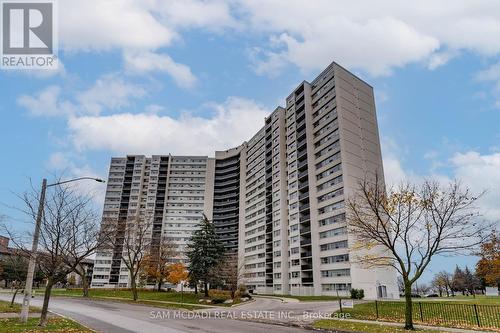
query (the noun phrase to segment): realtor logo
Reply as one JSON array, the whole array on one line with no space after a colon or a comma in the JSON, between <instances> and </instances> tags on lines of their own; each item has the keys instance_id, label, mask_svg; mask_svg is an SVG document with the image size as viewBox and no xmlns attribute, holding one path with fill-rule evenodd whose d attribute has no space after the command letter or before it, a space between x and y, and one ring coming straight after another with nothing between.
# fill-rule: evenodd
<instances>
[{"instance_id":1,"label":"realtor logo","mask_svg":"<svg viewBox=\"0 0 500 333\"><path fill-rule=\"evenodd\" d=\"M53 0L23 2L19 1L8 1L6 0L1 2L2 31L1 35L2 39L2 52L1 67L4 69L57 69L57 43L55 31L55 4Z\"/></svg>"}]
</instances>

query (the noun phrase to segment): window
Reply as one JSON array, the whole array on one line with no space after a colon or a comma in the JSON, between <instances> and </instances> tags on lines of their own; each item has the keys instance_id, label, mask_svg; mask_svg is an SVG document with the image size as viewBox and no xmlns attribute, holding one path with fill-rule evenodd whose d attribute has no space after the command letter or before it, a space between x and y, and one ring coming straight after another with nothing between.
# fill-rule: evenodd
<instances>
[{"instance_id":1,"label":"window","mask_svg":"<svg viewBox=\"0 0 500 333\"><path fill-rule=\"evenodd\" d=\"M335 210L340 209L344 207L344 201L340 201L333 204L318 209L318 214L322 214L330 212Z\"/></svg>"},{"instance_id":2,"label":"window","mask_svg":"<svg viewBox=\"0 0 500 333\"><path fill-rule=\"evenodd\" d=\"M330 256L321 258L321 264L328 264L341 262L345 262L349 261L349 256L348 254L344 254L342 255Z\"/></svg>"},{"instance_id":3,"label":"window","mask_svg":"<svg viewBox=\"0 0 500 333\"><path fill-rule=\"evenodd\" d=\"M344 241L341 241L330 243L320 245L320 251L325 251L337 249L342 248L347 248L348 245L347 240L342 240Z\"/></svg>"},{"instance_id":4,"label":"window","mask_svg":"<svg viewBox=\"0 0 500 333\"><path fill-rule=\"evenodd\" d=\"M324 226L332 224L340 223L345 221L346 220L346 216L345 213L340 213L342 214L335 215L335 216L322 219L319 220L319 226Z\"/></svg>"},{"instance_id":5,"label":"window","mask_svg":"<svg viewBox=\"0 0 500 333\"><path fill-rule=\"evenodd\" d=\"M337 236L339 235L343 235L347 233L347 227L343 226L345 227L342 227L325 231L324 232L320 232L320 239L325 238Z\"/></svg>"},{"instance_id":6,"label":"window","mask_svg":"<svg viewBox=\"0 0 500 333\"><path fill-rule=\"evenodd\" d=\"M321 276L324 277L335 277L350 276L350 269L337 269L333 270L322 270L321 272Z\"/></svg>"},{"instance_id":7,"label":"window","mask_svg":"<svg viewBox=\"0 0 500 333\"><path fill-rule=\"evenodd\" d=\"M318 203L334 198L338 196L343 195L343 193L344 193L342 188L338 189L329 193L322 195L318 197Z\"/></svg>"},{"instance_id":8,"label":"window","mask_svg":"<svg viewBox=\"0 0 500 333\"><path fill-rule=\"evenodd\" d=\"M351 288L351 284L349 283L341 283L337 284L322 284L322 290L325 291L349 291Z\"/></svg>"}]
</instances>

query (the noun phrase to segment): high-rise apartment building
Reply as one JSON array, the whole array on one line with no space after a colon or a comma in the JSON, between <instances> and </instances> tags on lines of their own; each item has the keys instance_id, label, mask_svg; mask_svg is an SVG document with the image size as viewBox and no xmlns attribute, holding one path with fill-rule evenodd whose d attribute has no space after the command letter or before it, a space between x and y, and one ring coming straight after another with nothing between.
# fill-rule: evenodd
<instances>
[{"instance_id":1,"label":"high-rise apartment building","mask_svg":"<svg viewBox=\"0 0 500 333\"><path fill-rule=\"evenodd\" d=\"M116 230L116 240L113 248L102 250L96 255L95 268L91 287L107 287L111 286L126 287L130 285L128 271L120 259L123 248L123 240L126 224L140 219L152 221L151 239L153 244L159 241L160 237L168 237L177 249L177 255L171 259L172 262L185 261L185 247L197 225L203 212L211 215L212 204L214 159L196 156L175 156L165 155L148 158L144 156L128 156L124 158L112 158L111 161L103 213L103 225L112 225Z\"/></svg>"},{"instance_id":2,"label":"high-rise apartment building","mask_svg":"<svg viewBox=\"0 0 500 333\"><path fill-rule=\"evenodd\" d=\"M228 251L237 252L239 264L243 272L241 280L250 289L260 293L316 295L345 295L352 288L363 288L367 298L398 297L395 271L389 268L365 269L353 260L360 252L352 247L357 241L347 230L345 200L356 192L360 182L366 177L383 176L383 170L373 91L372 87L337 64L333 63L311 82L302 82L286 99L285 107L279 107L266 118L262 128L250 139L239 147L215 153L215 158L195 157L154 156L150 159L140 156L112 159L103 217L103 222L111 218L119 228L129 217L152 214L154 220L153 235L166 235L177 241L179 253L175 260L186 260L182 252L203 211L213 221L217 233ZM94 270L93 286L126 285L127 274L118 274L119 262L115 260L121 248L115 247L113 253L99 254Z\"/></svg>"}]
</instances>

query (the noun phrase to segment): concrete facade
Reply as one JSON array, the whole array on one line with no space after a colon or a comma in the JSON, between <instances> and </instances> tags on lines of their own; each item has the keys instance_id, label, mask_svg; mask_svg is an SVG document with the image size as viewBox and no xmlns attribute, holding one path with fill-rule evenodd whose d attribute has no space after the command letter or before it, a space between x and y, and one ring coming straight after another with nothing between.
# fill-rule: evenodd
<instances>
[{"instance_id":1,"label":"concrete facade","mask_svg":"<svg viewBox=\"0 0 500 333\"><path fill-rule=\"evenodd\" d=\"M212 175L214 171L214 160L201 156L184 156L156 155L151 157L139 156L129 156L122 158L112 158L110 167L103 213L103 224L110 224L116 228L118 240L113 248L100 251L96 256L92 287L127 287L130 283L127 269L120 259L122 248L120 238L127 222L142 219L152 220L151 238L156 239L163 237L170 239L177 249L178 256L171 258L172 262L186 261L185 252L186 246L200 219L201 214L205 212L211 217L213 201L213 176L207 177L207 174Z\"/></svg>"},{"instance_id":2,"label":"concrete facade","mask_svg":"<svg viewBox=\"0 0 500 333\"><path fill-rule=\"evenodd\" d=\"M212 220L227 251L237 251L242 272L241 281L257 293L312 295L348 295L351 288L363 288L367 298L398 298L396 272L392 269L365 269L356 263L355 258L362 253L352 247L357 241L347 230L345 204L346 198L356 192L360 181L376 174L383 178L383 169L373 91L372 87L337 64L333 63L310 83L303 81L286 99L285 107L278 107L264 121L263 127L251 138L238 147L215 153L215 158L191 157L153 156L149 164L160 164L160 175L165 174L165 190L168 196L160 215L163 182L148 178L141 166L143 190L150 193L141 209L148 215L149 203L156 218L156 232L174 238L178 244L179 255L175 260L184 260L185 245L203 212ZM117 192L126 189L127 169L136 172L135 162L130 162L130 158L148 162L146 157L130 157L112 160L103 220L111 213L118 222L128 215L120 214L127 197ZM106 286L96 281L96 271L93 282L94 286ZM119 175L114 169L118 166L124 168ZM372 248L372 253L381 250Z\"/></svg>"}]
</instances>

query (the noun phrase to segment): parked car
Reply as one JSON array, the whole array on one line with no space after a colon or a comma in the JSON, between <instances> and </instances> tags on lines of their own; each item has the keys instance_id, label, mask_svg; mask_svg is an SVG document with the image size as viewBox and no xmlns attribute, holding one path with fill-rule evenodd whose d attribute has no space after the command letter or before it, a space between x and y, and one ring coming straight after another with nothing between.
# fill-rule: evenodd
<instances>
[{"instance_id":1,"label":"parked car","mask_svg":"<svg viewBox=\"0 0 500 333\"><path fill-rule=\"evenodd\" d=\"M429 294L424 297L426 297L430 298L435 297L439 297L439 295L434 293L433 294Z\"/></svg>"}]
</instances>

